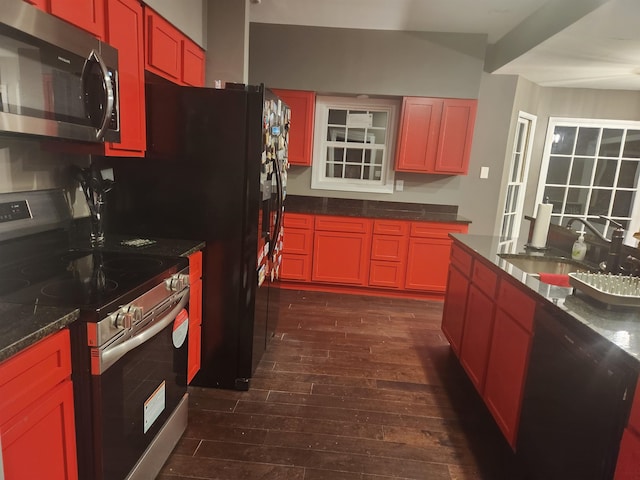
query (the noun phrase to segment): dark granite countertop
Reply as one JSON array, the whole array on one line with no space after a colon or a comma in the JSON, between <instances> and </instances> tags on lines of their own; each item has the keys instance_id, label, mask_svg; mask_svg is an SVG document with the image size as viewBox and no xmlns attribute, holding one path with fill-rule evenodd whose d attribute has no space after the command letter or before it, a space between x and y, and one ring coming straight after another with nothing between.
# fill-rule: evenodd
<instances>
[{"instance_id":1,"label":"dark granite countertop","mask_svg":"<svg viewBox=\"0 0 640 480\"><path fill-rule=\"evenodd\" d=\"M285 206L286 212L312 214L361 217L415 221L422 221L470 224L470 220L457 214L458 206L427 204L407 203L383 201L363 200L287 195Z\"/></svg>"},{"instance_id":2,"label":"dark granite countertop","mask_svg":"<svg viewBox=\"0 0 640 480\"><path fill-rule=\"evenodd\" d=\"M78 319L79 313L78 309L37 306L37 307L6 303L0 303L0 363L49 335L54 333Z\"/></svg>"},{"instance_id":3,"label":"dark granite countertop","mask_svg":"<svg viewBox=\"0 0 640 480\"><path fill-rule=\"evenodd\" d=\"M573 288L562 287L547 284L540 281L534 276L529 275L514 266L510 263L498 256L498 237L462 234L451 234L452 237L530 289L538 300L554 306L566 318L573 319L597 334L607 341L616 346L625 354L624 358L630 366L640 370L640 309L630 308L608 307L579 292L575 294ZM522 242L517 252L524 253L524 242ZM558 252L550 252L550 256Z\"/></svg>"},{"instance_id":4,"label":"dark granite countertop","mask_svg":"<svg viewBox=\"0 0 640 480\"><path fill-rule=\"evenodd\" d=\"M105 237L105 245L97 248L110 252L139 253L170 257L187 257L205 247L205 242L201 241L177 239L168 239L153 237L141 237L134 235L112 234L107 234ZM71 243L71 248L76 249L92 249L88 237ZM134 246L122 242L128 242L139 239L152 241L153 243Z\"/></svg>"}]
</instances>

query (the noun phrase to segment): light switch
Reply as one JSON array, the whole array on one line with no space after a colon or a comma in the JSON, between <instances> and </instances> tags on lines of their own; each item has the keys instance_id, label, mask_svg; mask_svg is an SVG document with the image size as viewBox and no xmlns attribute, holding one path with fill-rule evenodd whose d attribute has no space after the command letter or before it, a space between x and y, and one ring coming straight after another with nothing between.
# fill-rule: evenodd
<instances>
[{"instance_id":1,"label":"light switch","mask_svg":"<svg viewBox=\"0 0 640 480\"><path fill-rule=\"evenodd\" d=\"M403 191L404 187L404 181L399 179L395 181L395 190L398 191Z\"/></svg>"},{"instance_id":2,"label":"light switch","mask_svg":"<svg viewBox=\"0 0 640 480\"><path fill-rule=\"evenodd\" d=\"M487 179L489 175L489 167L483 166L480 171L480 178L483 179Z\"/></svg>"}]
</instances>

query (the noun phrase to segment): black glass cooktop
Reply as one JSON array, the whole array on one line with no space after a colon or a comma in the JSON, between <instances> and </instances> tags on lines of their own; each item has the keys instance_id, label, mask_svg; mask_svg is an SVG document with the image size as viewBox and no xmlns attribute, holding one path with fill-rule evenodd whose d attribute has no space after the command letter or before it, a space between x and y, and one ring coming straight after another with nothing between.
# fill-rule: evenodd
<instances>
[{"instance_id":1,"label":"black glass cooktop","mask_svg":"<svg viewBox=\"0 0 640 480\"><path fill-rule=\"evenodd\" d=\"M165 277L187 266L186 259L98 251L86 252L71 251L54 254L50 254L15 264L8 268L0 269L0 302L72 307L90 310L97 310L125 296L135 294L149 282L157 281L156 277Z\"/></svg>"}]
</instances>

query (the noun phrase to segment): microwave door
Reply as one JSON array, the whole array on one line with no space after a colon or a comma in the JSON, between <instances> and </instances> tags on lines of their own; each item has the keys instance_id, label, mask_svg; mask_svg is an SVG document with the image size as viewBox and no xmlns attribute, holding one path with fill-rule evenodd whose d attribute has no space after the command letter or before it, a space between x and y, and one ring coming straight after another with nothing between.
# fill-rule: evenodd
<instances>
[{"instance_id":1,"label":"microwave door","mask_svg":"<svg viewBox=\"0 0 640 480\"><path fill-rule=\"evenodd\" d=\"M111 120L115 105L114 82L106 65L99 53L94 50L90 54L85 63L82 73L82 82L84 94L84 99L87 117L96 131L96 140L102 140Z\"/></svg>"}]
</instances>

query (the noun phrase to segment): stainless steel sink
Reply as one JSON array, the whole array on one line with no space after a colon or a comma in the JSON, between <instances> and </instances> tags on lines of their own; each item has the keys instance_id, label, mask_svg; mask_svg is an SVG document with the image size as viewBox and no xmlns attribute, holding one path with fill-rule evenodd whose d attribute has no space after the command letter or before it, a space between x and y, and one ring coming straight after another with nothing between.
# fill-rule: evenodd
<instances>
[{"instance_id":1,"label":"stainless steel sink","mask_svg":"<svg viewBox=\"0 0 640 480\"><path fill-rule=\"evenodd\" d=\"M501 254L500 257L517 268L526 273L531 274L547 273L556 274L566 274L580 271L585 272L594 270L587 265L569 258L563 257L536 256L524 254Z\"/></svg>"}]
</instances>

